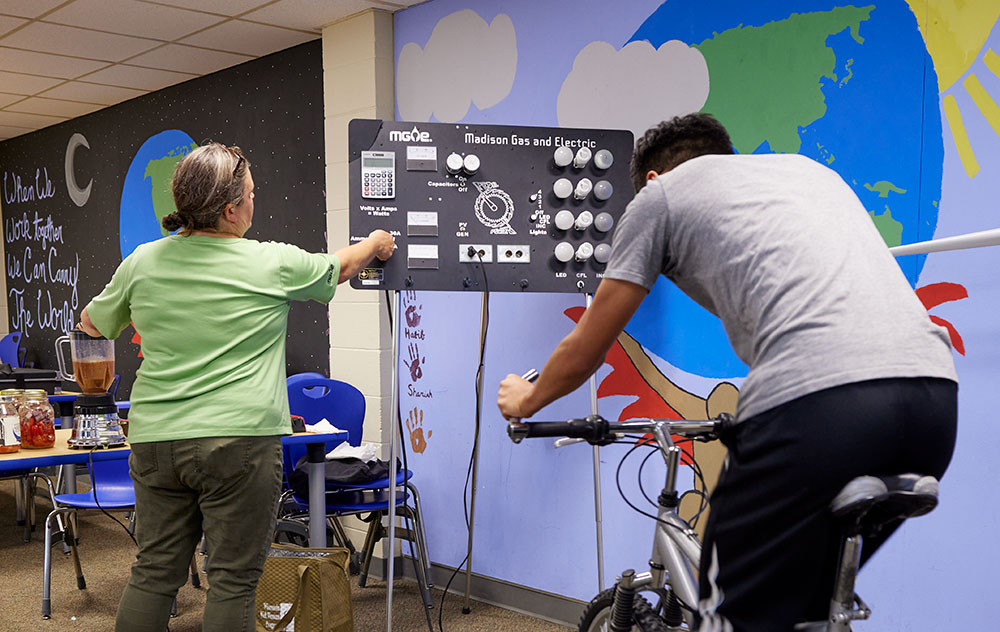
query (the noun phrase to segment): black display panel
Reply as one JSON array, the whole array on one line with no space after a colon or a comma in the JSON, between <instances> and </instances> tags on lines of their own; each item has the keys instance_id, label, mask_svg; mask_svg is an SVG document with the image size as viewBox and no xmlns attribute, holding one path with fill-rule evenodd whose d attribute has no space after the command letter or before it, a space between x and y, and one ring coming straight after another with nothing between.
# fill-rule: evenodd
<instances>
[{"instance_id":1,"label":"black display panel","mask_svg":"<svg viewBox=\"0 0 1000 632\"><path fill-rule=\"evenodd\" d=\"M387 121L355 119L349 125L350 165L350 230L352 243L364 238L375 228L393 233L399 250L387 263L375 262L350 282L359 289L487 291L593 292L602 278L614 228L634 194L628 174L634 138L629 131Z\"/></svg>"}]
</instances>

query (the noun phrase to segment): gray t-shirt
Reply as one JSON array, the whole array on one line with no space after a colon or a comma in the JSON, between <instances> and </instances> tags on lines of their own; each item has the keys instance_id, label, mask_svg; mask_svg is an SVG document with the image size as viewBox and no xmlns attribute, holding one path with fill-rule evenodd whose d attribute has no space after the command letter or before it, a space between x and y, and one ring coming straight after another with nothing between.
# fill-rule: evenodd
<instances>
[{"instance_id":1,"label":"gray t-shirt","mask_svg":"<svg viewBox=\"0 0 1000 632\"><path fill-rule=\"evenodd\" d=\"M720 318L737 356L751 367L739 398L738 417L741 421L801 396L835 386L865 380L896 377L938 377L957 381L947 331L932 323L856 195L837 173L801 155L762 155L704 156L690 160L647 184L629 205L616 230L605 278L623 280L651 288L661 272L698 303Z\"/></svg>"}]
</instances>

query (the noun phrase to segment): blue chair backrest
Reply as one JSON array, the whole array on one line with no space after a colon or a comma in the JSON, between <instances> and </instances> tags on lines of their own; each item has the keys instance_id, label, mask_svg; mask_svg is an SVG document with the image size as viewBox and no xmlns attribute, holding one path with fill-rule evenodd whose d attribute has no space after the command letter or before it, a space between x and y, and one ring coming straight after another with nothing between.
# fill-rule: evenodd
<instances>
[{"instance_id":1,"label":"blue chair backrest","mask_svg":"<svg viewBox=\"0 0 1000 632\"><path fill-rule=\"evenodd\" d=\"M361 445L362 430L366 406L364 396L357 388L345 382L326 378L314 373L305 373L289 376L287 380L288 397L291 414L302 416L307 424L314 424L325 418L337 428L348 431L348 443L353 446ZM305 446L290 446L287 451L286 476L306 451ZM326 451L330 450L342 441L337 441L326 444Z\"/></svg>"},{"instance_id":2,"label":"blue chair backrest","mask_svg":"<svg viewBox=\"0 0 1000 632\"><path fill-rule=\"evenodd\" d=\"M10 332L0 340L0 362L4 362L8 364L13 368L20 368L19 351L19 347L22 335L21 332Z\"/></svg>"},{"instance_id":3,"label":"blue chair backrest","mask_svg":"<svg viewBox=\"0 0 1000 632\"><path fill-rule=\"evenodd\" d=\"M110 503L119 503L134 504L134 485L129 473L129 459L113 459L111 460L93 461L89 468L92 483L96 492L98 501L106 501Z\"/></svg>"}]
</instances>

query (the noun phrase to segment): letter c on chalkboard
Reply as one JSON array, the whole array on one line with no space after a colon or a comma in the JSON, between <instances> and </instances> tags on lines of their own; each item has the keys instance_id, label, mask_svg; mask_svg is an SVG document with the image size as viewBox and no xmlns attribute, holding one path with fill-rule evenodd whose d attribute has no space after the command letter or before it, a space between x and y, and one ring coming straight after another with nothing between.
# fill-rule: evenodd
<instances>
[{"instance_id":1,"label":"letter c on chalkboard","mask_svg":"<svg viewBox=\"0 0 1000 632\"><path fill-rule=\"evenodd\" d=\"M82 146L89 149L89 145L85 137L79 133L74 133L71 137L68 143L65 156L65 175L67 188L70 197L75 204L80 207L84 206L87 202L91 193L92 179L82 190L77 184L74 169L74 157L77 147Z\"/></svg>"}]
</instances>

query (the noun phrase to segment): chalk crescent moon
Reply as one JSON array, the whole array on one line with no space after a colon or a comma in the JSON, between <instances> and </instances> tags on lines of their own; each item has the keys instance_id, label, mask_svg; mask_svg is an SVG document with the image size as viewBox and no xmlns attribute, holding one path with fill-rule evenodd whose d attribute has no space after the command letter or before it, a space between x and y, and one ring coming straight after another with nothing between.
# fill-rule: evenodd
<instances>
[{"instance_id":1,"label":"chalk crescent moon","mask_svg":"<svg viewBox=\"0 0 1000 632\"><path fill-rule=\"evenodd\" d=\"M75 180L74 163L75 150L81 146L90 149L89 144L84 136L79 133L74 133L71 137L68 143L65 156L65 174L67 189L70 197L75 204L79 207L83 207L88 201L91 191L93 180L89 181L85 188L80 188Z\"/></svg>"}]
</instances>

